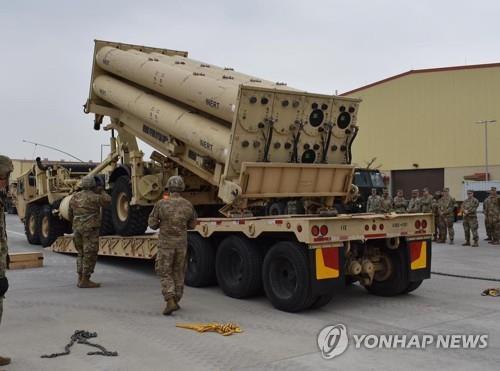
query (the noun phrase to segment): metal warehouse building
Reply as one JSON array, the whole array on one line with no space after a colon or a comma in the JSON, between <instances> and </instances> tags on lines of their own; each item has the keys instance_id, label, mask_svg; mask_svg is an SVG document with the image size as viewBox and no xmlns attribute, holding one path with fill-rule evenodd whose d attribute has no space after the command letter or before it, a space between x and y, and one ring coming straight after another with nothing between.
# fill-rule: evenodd
<instances>
[{"instance_id":1,"label":"metal warehouse building","mask_svg":"<svg viewBox=\"0 0 500 371\"><path fill-rule=\"evenodd\" d=\"M341 95L362 98L358 119L360 131L353 148L353 161L362 167L374 157L381 170L389 173L392 190L403 188L408 197L410 189L428 186L433 190L449 187L452 195L461 201L464 177L476 176L479 181L485 172L485 125L475 122L486 120L499 120L488 125L488 150L489 176L491 180L500 180L500 63L430 69L412 70L347 92Z\"/></svg>"}]
</instances>

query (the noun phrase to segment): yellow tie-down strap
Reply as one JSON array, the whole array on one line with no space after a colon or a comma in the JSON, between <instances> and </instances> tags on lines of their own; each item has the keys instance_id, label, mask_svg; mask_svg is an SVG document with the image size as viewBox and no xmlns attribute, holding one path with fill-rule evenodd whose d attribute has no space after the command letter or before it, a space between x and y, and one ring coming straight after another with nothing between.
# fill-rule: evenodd
<instances>
[{"instance_id":1,"label":"yellow tie-down strap","mask_svg":"<svg viewBox=\"0 0 500 371\"><path fill-rule=\"evenodd\" d=\"M224 336L228 336L237 333L242 333L243 331L239 326L233 323L178 323L175 327L194 330L201 333L208 332L215 332L220 334Z\"/></svg>"}]
</instances>

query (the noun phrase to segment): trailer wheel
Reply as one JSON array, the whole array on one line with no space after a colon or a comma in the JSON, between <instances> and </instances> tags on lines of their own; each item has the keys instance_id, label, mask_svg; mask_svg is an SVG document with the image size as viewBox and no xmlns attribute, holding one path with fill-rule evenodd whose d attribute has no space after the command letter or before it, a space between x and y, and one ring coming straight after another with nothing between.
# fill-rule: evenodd
<instances>
[{"instance_id":1,"label":"trailer wheel","mask_svg":"<svg viewBox=\"0 0 500 371\"><path fill-rule=\"evenodd\" d=\"M39 215L40 237L40 242L43 247L47 247L51 245L57 238L63 235L66 229L66 225L64 221L56 217L52 213L52 209L50 205L45 205L41 207Z\"/></svg>"},{"instance_id":2,"label":"trailer wheel","mask_svg":"<svg viewBox=\"0 0 500 371\"><path fill-rule=\"evenodd\" d=\"M333 291L332 293L329 293L318 296L314 301L310 307L310 309L318 309L328 304L332 299L334 295Z\"/></svg>"},{"instance_id":3,"label":"trailer wheel","mask_svg":"<svg viewBox=\"0 0 500 371\"><path fill-rule=\"evenodd\" d=\"M107 206L102 208L101 213L101 219L100 236L104 236L113 235L114 233L113 221L112 216L111 206Z\"/></svg>"},{"instance_id":4,"label":"trailer wheel","mask_svg":"<svg viewBox=\"0 0 500 371\"><path fill-rule=\"evenodd\" d=\"M27 207L25 217L24 224L25 234L29 243L37 245L41 243L40 240L40 226L39 222L40 206L35 204L32 204Z\"/></svg>"},{"instance_id":5,"label":"trailer wheel","mask_svg":"<svg viewBox=\"0 0 500 371\"><path fill-rule=\"evenodd\" d=\"M385 249L381 252L385 254L387 259L389 272L383 280L377 282L377 275L375 276L371 285L364 288L370 293L379 296L389 297L399 295L408 292L407 290L409 287L410 283L408 279L408 265L404 253L404 249L391 250Z\"/></svg>"},{"instance_id":6,"label":"trailer wheel","mask_svg":"<svg viewBox=\"0 0 500 371\"><path fill-rule=\"evenodd\" d=\"M296 312L305 309L310 306L315 298L312 298L309 268L306 249L299 243L288 241L281 241L274 245L265 256L263 267L263 283L266 294L274 307L281 310L289 312Z\"/></svg>"},{"instance_id":7,"label":"trailer wheel","mask_svg":"<svg viewBox=\"0 0 500 371\"><path fill-rule=\"evenodd\" d=\"M212 285L216 283L215 270L215 251L209 240L196 233L188 233L187 270L186 268L185 281L186 285L193 287L202 287Z\"/></svg>"},{"instance_id":8,"label":"trailer wheel","mask_svg":"<svg viewBox=\"0 0 500 371\"><path fill-rule=\"evenodd\" d=\"M418 280L420 281L410 282L405 292L408 293L409 293L416 290L418 288L419 288L423 281L424 280Z\"/></svg>"},{"instance_id":9,"label":"trailer wheel","mask_svg":"<svg viewBox=\"0 0 500 371\"><path fill-rule=\"evenodd\" d=\"M114 229L119 236L143 235L146 230L148 225L148 217L151 210L151 207L133 206L130 205L130 201L132 197L132 192L130 182L128 176L120 176L114 183L112 193L112 198L111 209L113 225Z\"/></svg>"},{"instance_id":10,"label":"trailer wheel","mask_svg":"<svg viewBox=\"0 0 500 371\"><path fill-rule=\"evenodd\" d=\"M253 241L244 237L236 236L229 236L222 241L217 250L216 259L216 270L217 280L221 288L226 295L235 298L243 298L252 296L261 292L262 286L262 255L258 248Z\"/></svg>"}]
</instances>

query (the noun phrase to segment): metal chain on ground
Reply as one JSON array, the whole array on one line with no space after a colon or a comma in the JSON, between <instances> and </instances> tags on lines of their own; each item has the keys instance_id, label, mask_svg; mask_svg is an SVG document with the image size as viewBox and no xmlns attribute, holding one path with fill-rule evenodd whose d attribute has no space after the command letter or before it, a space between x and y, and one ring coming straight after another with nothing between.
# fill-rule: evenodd
<instances>
[{"instance_id":1,"label":"metal chain on ground","mask_svg":"<svg viewBox=\"0 0 500 371\"><path fill-rule=\"evenodd\" d=\"M114 351L109 351L104 347L98 344L88 342L88 339L95 338L98 336L96 332L91 332L83 330L76 330L72 336L70 341L64 348L64 352L42 355L41 358L55 358L60 356L69 355L72 347L75 343L79 344L83 344L89 346L99 349L101 351L89 352L88 351L87 355L118 356L118 352Z\"/></svg>"},{"instance_id":2,"label":"metal chain on ground","mask_svg":"<svg viewBox=\"0 0 500 371\"><path fill-rule=\"evenodd\" d=\"M447 273L439 272L434 272L434 271L430 273L437 275L453 277L460 278L471 279L487 281L500 282L500 279L494 278L482 277L474 276L460 275Z\"/></svg>"},{"instance_id":3,"label":"metal chain on ground","mask_svg":"<svg viewBox=\"0 0 500 371\"><path fill-rule=\"evenodd\" d=\"M237 333L243 332L241 328L237 325L233 323L225 323L227 324L221 323L178 323L175 327L189 329L197 331L201 333L208 332L216 332L224 336L228 336Z\"/></svg>"}]
</instances>

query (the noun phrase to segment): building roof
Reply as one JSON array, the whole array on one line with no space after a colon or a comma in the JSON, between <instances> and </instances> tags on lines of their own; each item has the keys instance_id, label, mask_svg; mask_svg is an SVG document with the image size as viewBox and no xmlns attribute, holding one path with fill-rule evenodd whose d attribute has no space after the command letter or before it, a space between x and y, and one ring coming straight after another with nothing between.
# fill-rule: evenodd
<instances>
[{"instance_id":1,"label":"building roof","mask_svg":"<svg viewBox=\"0 0 500 371\"><path fill-rule=\"evenodd\" d=\"M340 94L342 96L350 95L355 92L363 90L378 85L409 75L423 73L452 71L461 70L478 69L485 68L500 67L500 63L490 63L488 64L481 64L467 65L444 67L436 68L420 69L412 70L383 79L360 87Z\"/></svg>"}]
</instances>

